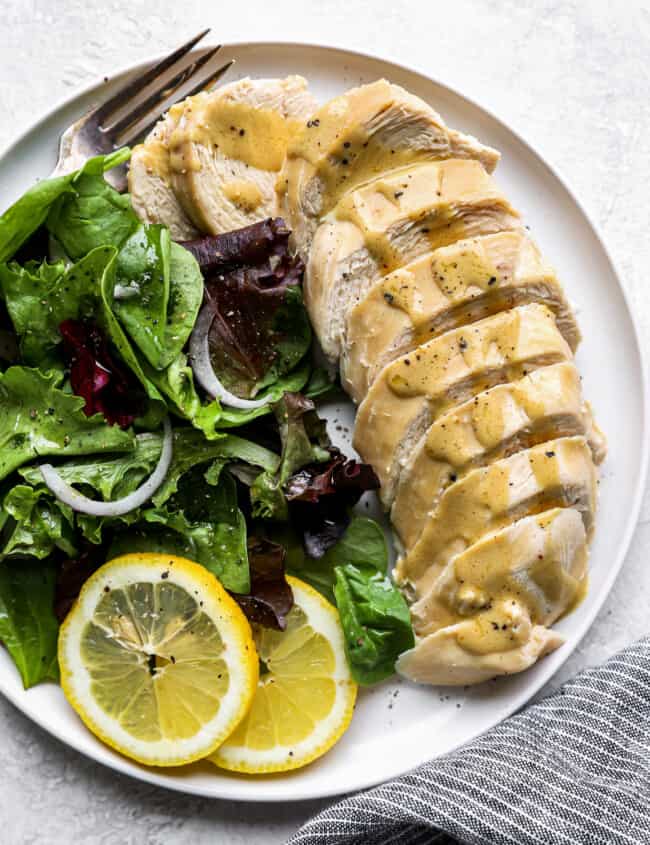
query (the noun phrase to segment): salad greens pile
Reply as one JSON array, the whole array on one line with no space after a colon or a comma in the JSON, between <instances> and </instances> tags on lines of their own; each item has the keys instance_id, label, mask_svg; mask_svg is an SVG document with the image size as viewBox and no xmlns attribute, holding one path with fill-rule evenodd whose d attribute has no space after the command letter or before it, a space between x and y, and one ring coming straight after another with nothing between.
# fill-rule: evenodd
<instances>
[{"instance_id":1,"label":"salad greens pile","mask_svg":"<svg viewBox=\"0 0 650 845\"><path fill-rule=\"evenodd\" d=\"M376 683L392 673L397 656L414 642L406 603L386 575L388 559L382 527L352 510L362 494L378 485L371 468L344 457L330 442L313 400L333 388L325 374L312 365L312 333L301 295L302 265L288 251L288 231L281 220L269 220L236 232L182 244L173 242L166 227L142 223L132 210L129 196L117 193L104 179L104 172L128 159L128 149L89 160L80 171L37 183L0 218L0 637L20 672L25 687L57 677L56 644L58 627L86 578L105 561L126 552L160 551L192 558L214 573L254 623L283 629L293 600L285 572L306 580L338 606L352 673L361 684ZM97 516L69 507L46 483L39 465L47 458L61 478L81 494L99 502L115 502L141 488L157 466L163 449L162 423L172 419L172 459L163 482L145 503L121 515ZM230 407L206 395L197 383L187 347L199 313L209 307L212 319L207 337L211 368L227 390L243 398L269 398L259 407Z\"/></svg>"}]
</instances>

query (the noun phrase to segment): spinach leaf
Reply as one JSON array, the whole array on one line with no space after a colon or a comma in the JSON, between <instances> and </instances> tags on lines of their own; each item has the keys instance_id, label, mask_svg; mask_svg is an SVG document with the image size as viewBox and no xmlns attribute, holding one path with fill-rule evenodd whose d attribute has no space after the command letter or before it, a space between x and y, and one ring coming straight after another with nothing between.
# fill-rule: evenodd
<instances>
[{"instance_id":1,"label":"spinach leaf","mask_svg":"<svg viewBox=\"0 0 650 845\"><path fill-rule=\"evenodd\" d=\"M55 201L47 217L46 225L71 259L77 260L99 246L111 246L119 248L140 225L139 221L132 209L130 195L118 193L103 177L104 169L97 158L87 162L71 181L71 190L65 192ZM122 151L121 160L128 158L129 152Z\"/></svg>"},{"instance_id":2,"label":"spinach leaf","mask_svg":"<svg viewBox=\"0 0 650 845\"><path fill-rule=\"evenodd\" d=\"M26 240L44 223L53 204L66 194L74 192L76 182L84 174L100 174L126 161L130 155L130 151L125 148L108 155L95 157L86 162L81 170L66 175L40 181L31 188L0 217L0 263L10 260Z\"/></svg>"},{"instance_id":3,"label":"spinach leaf","mask_svg":"<svg viewBox=\"0 0 650 845\"><path fill-rule=\"evenodd\" d=\"M161 369L162 360L168 354L165 350L165 338L170 287L170 258L171 244L169 230L161 226L148 226L140 225L122 246L117 261L114 293L120 287L121 298L112 300L112 307L127 331L151 365L157 369Z\"/></svg>"},{"instance_id":4,"label":"spinach leaf","mask_svg":"<svg viewBox=\"0 0 650 845\"><path fill-rule=\"evenodd\" d=\"M75 259L100 246L112 246L118 249L113 290L107 293L107 301L144 357L155 370L163 370L179 355L191 332L203 295L203 281L199 267L192 254L179 245L171 243L168 229L162 226L142 224L135 215L128 195L120 195L97 173L84 173L74 183L74 191L62 197L54 206L48 218L48 228L61 244L68 255ZM116 285L121 295L113 300Z\"/></svg>"},{"instance_id":5,"label":"spinach leaf","mask_svg":"<svg viewBox=\"0 0 650 845\"><path fill-rule=\"evenodd\" d=\"M353 516L347 529L340 540L319 559L307 557L298 534L292 536L289 530L282 532L278 531L272 536L279 542L283 542L287 548L287 571L308 583L324 595L330 601L334 602L334 571L337 566L349 564L361 567L371 567L381 574L385 573L388 565L388 553L384 533L380 525L375 521L365 517Z\"/></svg>"},{"instance_id":6,"label":"spinach leaf","mask_svg":"<svg viewBox=\"0 0 650 845\"><path fill-rule=\"evenodd\" d=\"M83 412L84 400L61 390L62 374L52 373L44 374L38 370L14 365L0 375L0 479L4 478L21 465L35 458L50 455L71 456L110 452L123 452L131 450L134 444L133 435L116 427L108 426L100 416L87 417Z\"/></svg>"},{"instance_id":7,"label":"spinach leaf","mask_svg":"<svg viewBox=\"0 0 650 845\"><path fill-rule=\"evenodd\" d=\"M165 329L163 351L161 357L161 367L167 367L178 357L192 332L203 297L203 280L199 266L192 254L176 243L172 242L170 253L170 290Z\"/></svg>"},{"instance_id":8,"label":"spinach leaf","mask_svg":"<svg viewBox=\"0 0 650 845\"><path fill-rule=\"evenodd\" d=\"M103 251L108 260L102 276L100 285L101 305L101 319L102 327L112 342L121 357L137 378L143 387L150 401L150 408L147 421L142 421L143 426L155 428L166 412L166 407L163 397L154 384L145 374L139 360L112 309L113 292L116 282L116 250L111 247L98 247L97 252Z\"/></svg>"},{"instance_id":9,"label":"spinach leaf","mask_svg":"<svg viewBox=\"0 0 650 845\"><path fill-rule=\"evenodd\" d=\"M55 576L54 566L42 563L25 561L18 565L0 564L0 638L9 652L20 673L24 687L28 688L45 679L58 680L57 647L58 624L53 611Z\"/></svg>"},{"instance_id":10,"label":"spinach leaf","mask_svg":"<svg viewBox=\"0 0 650 845\"><path fill-rule=\"evenodd\" d=\"M344 634L346 653L354 679L362 685L374 684L393 674L396 660L401 653L415 645L408 607L402 595L390 579L372 567L346 564L334 568L335 578L334 593Z\"/></svg>"},{"instance_id":11,"label":"spinach leaf","mask_svg":"<svg viewBox=\"0 0 650 845\"><path fill-rule=\"evenodd\" d=\"M155 373L165 370L178 360L193 328L203 297L203 280L197 262L189 252L177 244L170 241L168 230L158 226L141 226L124 245L117 258L116 271L116 288L124 298L114 299L112 305L129 334Z\"/></svg>"}]
</instances>

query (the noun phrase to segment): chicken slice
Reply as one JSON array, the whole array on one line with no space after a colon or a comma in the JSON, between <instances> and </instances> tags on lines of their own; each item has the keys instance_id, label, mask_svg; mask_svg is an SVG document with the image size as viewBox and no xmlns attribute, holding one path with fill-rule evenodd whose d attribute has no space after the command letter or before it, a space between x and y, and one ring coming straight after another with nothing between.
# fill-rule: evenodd
<instances>
[{"instance_id":1,"label":"chicken slice","mask_svg":"<svg viewBox=\"0 0 650 845\"><path fill-rule=\"evenodd\" d=\"M391 510L391 520L404 548L409 550L416 541L428 516L436 506L444 490L470 470L553 438L583 434L588 441L596 464L604 458L605 448L604 438L594 423L590 409L583 401L579 372L571 362L564 362L536 370L518 381L493 387L438 418L407 457L407 461L402 470Z\"/></svg>"},{"instance_id":2,"label":"chicken slice","mask_svg":"<svg viewBox=\"0 0 650 845\"><path fill-rule=\"evenodd\" d=\"M394 574L397 582L406 588L409 596L416 600L426 595L451 559L486 534L529 514L553 507L573 507L580 513L588 533L592 529L597 497L597 476L590 449L584 437L577 436L549 441L472 471L446 489L427 521L416 543L397 563Z\"/></svg>"},{"instance_id":3,"label":"chicken slice","mask_svg":"<svg viewBox=\"0 0 650 845\"><path fill-rule=\"evenodd\" d=\"M521 379L536 368L572 359L571 350L558 330L552 313L544 305L530 304L486 318L467 327L456 329L430 341L386 366L377 378L358 410L353 443L365 462L372 465L380 480L382 500L387 508L392 502L401 471L423 434L440 415L495 385Z\"/></svg>"},{"instance_id":4,"label":"chicken slice","mask_svg":"<svg viewBox=\"0 0 650 845\"><path fill-rule=\"evenodd\" d=\"M515 601L523 605L534 624L552 625L558 618L577 603L584 592L588 553L588 543L582 515L574 508L556 508L539 514L523 518L504 528L490 533L450 560L425 594L411 608L415 628L419 636L423 636L473 615L479 615L496 607L500 602Z\"/></svg>"},{"instance_id":5,"label":"chicken slice","mask_svg":"<svg viewBox=\"0 0 650 845\"><path fill-rule=\"evenodd\" d=\"M319 219L333 208L345 192L392 170L419 161L464 158L479 160L490 173L499 161L498 152L482 144L472 137L448 128L439 114L425 102L398 86L383 79L353 89L332 100L318 110L289 144L286 161L279 184L285 195L286 211L298 251L306 260Z\"/></svg>"},{"instance_id":6,"label":"chicken slice","mask_svg":"<svg viewBox=\"0 0 650 845\"><path fill-rule=\"evenodd\" d=\"M526 670L544 656L552 652L565 642L560 634L541 625L531 625L519 605L514 605L505 617L509 626L517 628L517 640L520 644L500 651L476 652L467 647L467 642L474 642L484 628L483 619L464 620L428 635L417 642L414 648L401 654L396 664L396 671L408 679L418 683L451 686L478 684L498 676L515 674ZM492 620L487 616L485 623L490 624Z\"/></svg>"},{"instance_id":7,"label":"chicken slice","mask_svg":"<svg viewBox=\"0 0 650 845\"><path fill-rule=\"evenodd\" d=\"M549 644L553 635L545 629L581 600L586 585L587 539L581 513L571 508L557 508L518 521L486 536L450 560L433 585L429 594L412 608L415 626L420 636L415 648L400 657L399 671L412 679L430 683L472 683L489 677L526 668L539 656L536 642ZM482 677L484 671L492 673Z\"/></svg>"},{"instance_id":8,"label":"chicken slice","mask_svg":"<svg viewBox=\"0 0 650 845\"><path fill-rule=\"evenodd\" d=\"M360 300L375 281L424 253L465 238L520 228L519 216L498 189L479 162L468 160L450 160L417 165L380 177L345 195L336 207L318 227L309 256L305 278L306 303L322 348L330 360L336 361L341 352L347 312Z\"/></svg>"},{"instance_id":9,"label":"chicken slice","mask_svg":"<svg viewBox=\"0 0 650 845\"><path fill-rule=\"evenodd\" d=\"M284 79L244 79L187 99L168 140L171 181L177 199L198 230L212 234L233 230L271 216L277 216L279 211L276 184L290 137L300 130L316 106L303 77L291 76Z\"/></svg>"},{"instance_id":10,"label":"chicken slice","mask_svg":"<svg viewBox=\"0 0 650 845\"><path fill-rule=\"evenodd\" d=\"M182 103L173 107L155 126L143 143L134 147L129 164L128 181L129 190L134 211L142 221L151 224L162 224L168 226L173 240L189 240L199 236L199 232L178 201L172 187L168 143L182 110Z\"/></svg>"},{"instance_id":11,"label":"chicken slice","mask_svg":"<svg viewBox=\"0 0 650 845\"><path fill-rule=\"evenodd\" d=\"M574 352L581 337L573 313L552 269L545 265L536 246L523 231L511 231L465 240L426 254L381 279L371 287L367 294L347 315L346 339L341 357L341 375L343 386L356 402L360 402L380 369L395 358L416 346L455 327L471 323L495 313L529 302L540 302L553 310L558 327Z\"/></svg>"}]
</instances>

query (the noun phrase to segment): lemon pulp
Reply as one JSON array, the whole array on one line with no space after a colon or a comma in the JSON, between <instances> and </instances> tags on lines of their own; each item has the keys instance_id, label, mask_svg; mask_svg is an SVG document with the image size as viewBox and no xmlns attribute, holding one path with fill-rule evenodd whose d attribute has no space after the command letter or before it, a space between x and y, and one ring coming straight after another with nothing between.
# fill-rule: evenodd
<instances>
[{"instance_id":1,"label":"lemon pulp","mask_svg":"<svg viewBox=\"0 0 650 845\"><path fill-rule=\"evenodd\" d=\"M107 743L138 760L159 765L176 765L207 755L229 734L247 710L257 681L257 662L250 627L239 608L207 570L186 560L160 555L132 555L117 559L98 570L87 583L62 628L59 649L64 691L87 725Z\"/></svg>"},{"instance_id":2,"label":"lemon pulp","mask_svg":"<svg viewBox=\"0 0 650 845\"><path fill-rule=\"evenodd\" d=\"M255 626L254 637L260 664L260 674L256 692L249 711L228 739L210 758L219 766L237 771L256 773L288 770L305 765L326 752L343 734L351 719L357 688L350 675L344 653L343 638L337 612L320 594L296 578L288 578L293 590L295 603L287 618L287 629L283 632Z\"/></svg>"}]
</instances>

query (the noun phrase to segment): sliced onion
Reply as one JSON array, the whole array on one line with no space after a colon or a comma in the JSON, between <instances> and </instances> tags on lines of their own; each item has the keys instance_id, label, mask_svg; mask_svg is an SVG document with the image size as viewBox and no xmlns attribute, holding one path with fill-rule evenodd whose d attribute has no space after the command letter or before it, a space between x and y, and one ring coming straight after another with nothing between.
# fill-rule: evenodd
<instances>
[{"instance_id":1,"label":"sliced onion","mask_svg":"<svg viewBox=\"0 0 650 845\"><path fill-rule=\"evenodd\" d=\"M208 333L215 316L209 306L205 306L198 317L190 339L190 356L193 370L196 380L201 386L212 398L216 398L225 405L232 407L246 410L259 408L272 402L273 398L269 396L256 400L250 400L239 397L227 390L220 381L215 373L210 360L208 340Z\"/></svg>"},{"instance_id":2,"label":"sliced onion","mask_svg":"<svg viewBox=\"0 0 650 845\"><path fill-rule=\"evenodd\" d=\"M171 464L173 449L172 429L167 417L164 421L164 433L161 453L157 464L151 476L137 489L127 496L115 501L102 502L91 499L78 492L66 482L51 464L40 465L40 469L46 485L59 500L77 512L100 517L114 517L123 515L138 508L150 499L163 483Z\"/></svg>"},{"instance_id":3,"label":"sliced onion","mask_svg":"<svg viewBox=\"0 0 650 845\"><path fill-rule=\"evenodd\" d=\"M140 287L136 284L123 285L119 283L115 285L113 292L113 298L118 300L132 298L140 294Z\"/></svg>"}]
</instances>

